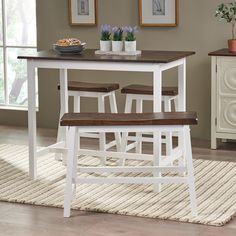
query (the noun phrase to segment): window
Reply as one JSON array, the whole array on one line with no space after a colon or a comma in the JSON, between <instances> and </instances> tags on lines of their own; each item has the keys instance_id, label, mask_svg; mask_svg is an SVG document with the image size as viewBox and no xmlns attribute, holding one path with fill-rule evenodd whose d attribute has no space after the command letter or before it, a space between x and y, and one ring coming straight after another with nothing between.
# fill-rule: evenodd
<instances>
[{"instance_id":1,"label":"window","mask_svg":"<svg viewBox=\"0 0 236 236\"><path fill-rule=\"evenodd\" d=\"M0 0L0 106L13 107L26 107L28 103L27 94L27 74L26 61L17 59L18 54L29 54L35 52L37 44L36 39L36 0Z\"/></svg>"}]
</instances>

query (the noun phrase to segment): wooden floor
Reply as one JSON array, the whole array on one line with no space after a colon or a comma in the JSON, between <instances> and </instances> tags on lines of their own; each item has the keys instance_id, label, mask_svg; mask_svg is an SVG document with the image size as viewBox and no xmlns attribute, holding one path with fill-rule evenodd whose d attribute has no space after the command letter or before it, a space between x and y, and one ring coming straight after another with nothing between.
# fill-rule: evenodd
<instances>
[{"instance_id":1,"label":"wooden floor","mask_svg":"<svg viewBox=\"0 0 236 236\"><path fill-rule=\"evenodd\" d=\"M62 209L10 203L0 202L0 236L48 236L60 236L64 235L69 236L75 235L78 236L82 235L91 236L116 236L120 235L129 236L147 236L151 235L172 236L216 236L220 235L227 236L236 236L236 218L226 225L222 227L216 227L170 221L117 215L97 213L92 213L73 211L73 217L65 220L62 216ZM217 151L209 149L209 142L201 140L193 140L193 152L194 158L198 158L214 160L236 161L236 143L224 143ZM0 143L27 144L27 134L26 129L13 127L0 126ZM40 145L47 145L55 141L56 134L55 130L40 130L38 136L38 141ZM96 147L95 143L87 140L82 145ZM147 153L151 149L150 145L145 145L144 148Z\"/></svg>"}]
</instances>

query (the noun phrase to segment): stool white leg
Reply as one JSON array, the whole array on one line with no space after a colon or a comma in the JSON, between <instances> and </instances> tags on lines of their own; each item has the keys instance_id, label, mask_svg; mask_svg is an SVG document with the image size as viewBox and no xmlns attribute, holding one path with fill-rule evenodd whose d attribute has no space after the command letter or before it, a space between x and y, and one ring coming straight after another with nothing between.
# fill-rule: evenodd
<instances>
[{"instance_id":1,"label":"stool white leg","mask_svg":"<svg viewBox=\"0 0 236 236\"><path fill-rule=\"evenodd\" d=\"M116 92L112 92L109 96L110 108L112 113L118 113L116 100L115 93ZM115 136L117 151L121 151L121 134L117 132L116 131Z\"/></svg>"},{"instance_id":2,"label":"stool white leg","mask_svg":"<svg viewBox=\"0 0 236 236\"><path fill-rule=\"evenodd\" d=\"M80 111L80 96L75 96L77 95L73 96L74 104L74 112L75 112L79 113Z\"/></svg>"},{"instance_id":3,"label":"stool white leg","mask_svg":"<svg viewBox=\"0 0 236 236\"><path fill-rule=\"evenodd\" d=\"M188 175L187 174L188 180L189 192L190 196L190 200L191 212L194 217L197 216L197 205L195 187L195 182L193 165L192 154L191 142L190 131L189 126L185 126L184 129L183 139L184 141L184 152L186 160L187 169Z\"/></svg>"},{"instance_id":4,"label":"stool white leg","mask_svg":"<svg viewBox=\"0 0 236 236\"><path fill-rule=\"evenodd\" d=\"M64 205L64 217L70 217L71 208L72 192L72 183L73 173L74 165L73 167L74 161L74 159L77 158L75 151L75 130L79 128L71 127L70 126L68 133L68 146L67 165L66 184L65 190Z\"/></svg>"},{"instance_id":5,"label":"stool white leg","mask_svg":"<svg viewBox=\"0 0 236 236\"><path fill-rule=\"evenodd\" d=\"M132 101L133 101L132 97L127 94L126 97L125 108L124 113L131 113L132 109ZM122 134L121 147L121 151L124 152L125 152L127 147L127 143L128 133L127 132L123 132ZM125 158L120 158L118 164L120 165L124 165L125 163Z\"/></svg>"},{"instance_id":6,"label":"stool white leg","mask_svg":"<svg viewBox=\"0 0 236 236\"><path fill-rule=\"evenodd\" d=\"M132 104L133 100L131 96L127 95L126 96L125 108L124 113L131 113L132 111ZM128 134L127 132L123 132L122 135L122 139L123 139L125 140L122 140L122 144L123 144L121 148L121 149L124 153L126 151L127 143Z\"/></svg>"},{"instance_id":7,"label":"stool white leg","mask_svg":"<svg viewBox=\"0 0 236 236\"><path fill-rule=\"evenodd\" d=\"M156 166L160 166L161 162L161 153L162 155L161 148L161 132L154 132L153 135L153 165ZM154 192L161 192L161 184L154 184ZM161 177L161 172L159 171L157 172L155 172L154 175L156 177Z\"/></svg>"},{"instance_id":8,"label":"stool white leg","mask_svg":"<svg viewBox=\"0 0 236 236\"><path fill-rule=\"evenodd\" d=\"M136 153L142 153L142 133L136 133L136 137L138 138L136 149ZM143 100L141 99L137 99L136 102L136 113L142 113L143 111Z\"/></svg>"},{"instance_id":9,"label":"stool white leg","mask_svg":"<svg viewBox=\"0 0 236 236\"><path fill-rule=\"evenodd\" d=\"M63 131L62 132L62 127L60 125L60 120L63 114L62 113L61 109L60 108L59 120L58 125L57 138L57 142L58 142L62 141ZM57 161L61 161L62 159L62 155L57 153L55 154L55 158Z\"/></svg>"},{"instance_id":10,"label":"stool white leg","mask_svg":"<svg viewBox=\"0 0 236 236\"><path fill-rule=\"evenodd\" d=\"M169 96L163 96L164 104L164 111L167 112L171 112L171 98L170 100Z\"/></svg>"},{"instance_id":11,"label":"stool white leg","mask_svg":"<svg viewBox=\"0 0 236 236\"><path fill-rule=\"evenodd\" d=\"M178 108L178 97L177 95L174 99L174 103L175 111L176 112Z\"/></svg>"},{"instance_id":12,"label":"stool white leg","mask_svg":"<svg viewBox=\"0 0 236 236\"><path fill-rule=\"evenodd\" d=\"M166 154L167 156L171 156L172 151L173 147L172 140L172 132L167 132L165 133L166 141ZM171 100L169 96L163 96L164 104L164 111L167 112L171 112Z\"/></svg>"},{"instance_id":13,"label":"stool white leg","mask_svg":"<svg viewBox=\"0 0 236 236\"><path fill-rule=\"evenodd\" d=\"M132 104L133 100L131 96L127 95L126 96L126 100L124 113L131 113L132 111Z\"/></svg>"},{"instance_id":14,"label":"stool white leg","mask_svg":"<svg viewBox=\"0 0 236 236\"><path fill-rule=\"evenodd\" d=\"M105 148L106 144L106 134L103 132L99 134L99 147L100 151L105 151L106 147ZM101 95L98 98L98 112L100 113L104 113L105 111L105 97ZM106 157L102 157L104 158L101 158L101 165L105 165L106 163Z\"/></svg>"}]
</instances>

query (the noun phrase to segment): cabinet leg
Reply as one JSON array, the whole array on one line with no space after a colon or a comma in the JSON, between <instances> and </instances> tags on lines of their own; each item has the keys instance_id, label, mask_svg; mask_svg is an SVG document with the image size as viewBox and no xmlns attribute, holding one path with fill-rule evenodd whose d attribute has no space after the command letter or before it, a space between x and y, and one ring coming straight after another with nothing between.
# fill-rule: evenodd
<instances>
[{"instance_id":1,"label":"cabinet leg","mask_svg":"<svg viewBox=\"0 0 236 236\"><path fill-rule=\"evenodd\" d=\"M217 149L217 138L211 138L211 149Z\"/></svg>"}]
</instances>

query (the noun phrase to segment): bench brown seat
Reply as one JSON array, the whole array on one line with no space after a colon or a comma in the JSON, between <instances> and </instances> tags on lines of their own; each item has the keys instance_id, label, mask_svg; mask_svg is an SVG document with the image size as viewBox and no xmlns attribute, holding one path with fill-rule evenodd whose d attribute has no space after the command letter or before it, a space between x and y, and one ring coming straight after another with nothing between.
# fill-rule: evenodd
<instances>
[{"instance_id":1,"label":"bench brown seat","mask_svg":"<svg viewBox=\"0 0 236 236\"><path fill-rule=\"evenodd\" d=\"M63 115L60 122L61 126L111 126L134 125L189 125L193 125L197 124L197 116L196 112L161 112L157 113L140 113L136 114L132 113L120 113L116 114L108 113L67 113Z\"/></svg>"},{"instance_id":2,"label":"bench brown seat","mask_svg":"<svg viewBox=\"0 0 236 236\"><path fill-rule=\"evenodd\" d=\"M111 92L116 90L119 89L119 84L117 83L90 83L84 82L72 81L68 81L68 90L71 91L77 91L94 92ZM60 85L58 85L58 89L60 90Z\"/></svg>"},{"instance_id":3,"label":"bench brown seat","mask_svg":"<svg viewBox=\"0 0 236 236\"><path fill-rule=\"evenodd\" d=\"M142 85L138 84L132 84L122 88L121 93L126 94L138 94L153 95L153 86ZM178 87L162 87L162 96L174 96L178 95Z\"/></svg>"}]
</instances>

